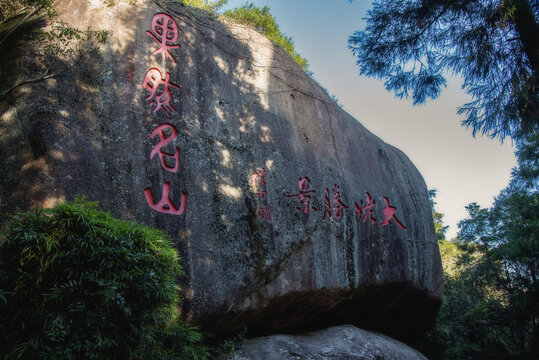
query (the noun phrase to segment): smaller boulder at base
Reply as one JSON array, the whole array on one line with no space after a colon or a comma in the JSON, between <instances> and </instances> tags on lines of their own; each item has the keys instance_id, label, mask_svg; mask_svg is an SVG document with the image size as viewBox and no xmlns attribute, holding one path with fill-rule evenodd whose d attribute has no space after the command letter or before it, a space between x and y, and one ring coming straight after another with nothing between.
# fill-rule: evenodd
<instances>
[{"instance_id":1,"label":"smaller boulder at base","mask_svg":"<svg viewBox=\"0 0 539 360\"><path fill-rule=\"evenodd\" d=\"M376 360L428 360L421 353L398 341L378 333L360 329L351 325L344 325L299 335L277 335L248 339L236 355L235 359L242 360Z\"/></svg>"}]
</instances>

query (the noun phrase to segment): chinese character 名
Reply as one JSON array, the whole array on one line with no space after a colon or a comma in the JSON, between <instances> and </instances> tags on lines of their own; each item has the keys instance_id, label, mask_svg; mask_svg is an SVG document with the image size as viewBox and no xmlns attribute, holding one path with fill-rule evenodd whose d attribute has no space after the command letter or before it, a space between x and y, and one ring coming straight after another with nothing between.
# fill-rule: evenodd
<instances>
[{"instance_id":1,"label":"chinese character \u540d","mask_svg":"<svg viewBox=\"0 0 539 360\"><path fill-rule=\"evenodd\" d=\"M257 171L252 174L253 184L257 191L257 196L259 199L263 198L267 198L267 195L265 177L266 172L265 168L261 168L263 169Z\"/></svg>"},{"instance_id":2,"label":"chinese character \u540d","mask_svg":"<svg viewBox=\"0 0 539 360\"><path fill-rule=\"evenodd\" d=\"M150 207L156 211L175 215L182 215L185 209L186 205L187 194L184 192L182 192L181 199L181 205L179 209L173 204L169 196L171 185L169 182L164 182L163 187L161 200L156 204L153 199L152 193L150 187L144 190L145 197Z\"/></svg>"},{"instance_id":3,"label":"chinese character \u540d","mask_svg":"<svg viewBox=\"0 0 539 360\"><path fill-rule=\"evenodd\" d=\"M370 194L368 192L366 193L367 197L367 203L364 207L363 204L363 200L360 201L360 205L358 207L357 203L354 203L355 207L356 210L355 215L357 222L360 222L362 216L364 211L366 210L365 216L363 220L364 223L369 216L371 223L376 223L376 219L373 216L375 204L375 200L371 198Z\"/></svg>"},{"instance_id":4,"label":"chinese character \u540d","mask_svg":"<svg viewBox=\"0 0 539 360\"><path fill-rule=\"evenodd\" d=\"M176 128L170 124L164 123L155 128L150 135L150 138L155 138L153 137L159 136L160 140L153 148L150 155L151 160L157 154L158 154L162 165L164 169L174 173L178 171L179 165L179 149L175 147L175 153L174 155L163 152L162 148L174 140L178 135ZM174 159L174 166L168 166L165 161L165 158ZM169 136L165 136L165 130L169 129L171 132Z\"/></svg>"},{"instance_id":5,"label":"chinese character \u540d","mask_svg":"<svg viewBox=\"0 0 539 360\"><path fill-rule=\"evenodd\" d=\"M170 74L167 72L164 80L160 71L156 68L151 68L147 73L142 84L144 88L151 91L150 95L145 100L150 100L149 104L155 114L161 108L170 118L172 111L176 109L170 104L172 97L170 87L180 90L180 87L170 82ZM162 88L159 92L157 91Z\"/></svg>"},{"instance_id":6,"label":"chinese character \u540d","mask_svg":"<svg viewBox=\"0 0 539 360\"><path fill-rule=\"evenodd\" d=\"M167 53L171 58L176 63L175 59L169 51L169 49L182 47L178 44L174 44L178 38L178 27L173 18L166 14L162 13L156 13L152 20L152 31L147 30L146 33L152 37L160 46L159 48L152 53L154 55L160 53L162 54L162 60L165 61Z\"/></svg>"},{"instance_id":7,"label":"chinese character \u540d","mask_svg":"<svg viewBox=\"0 0 539 360\"><path fill-rule=\"evenodd\" d=\"M299 190L300 188L299 194L290 195L286 195L286 199L290 199L295 197L299 197L298 202L305 207L304 212L308 214L310 209L309 206L311 198L310 194L315 192L315 190L308 190L309 185L311 180L307 177L302 178L300 177L298 182ZM296 207L297 212L301 211L301 206ZM317 212L317 208L313 206L312 209Z\"/></svg>"},{"instance_id":8,"label":"chinese character \u540d","mask_svg":"<svg viewBox=\"0 0 539 360\"><path fill-rule=\"evenodd\" d=\"M394 207L390 206L389 199L385 196L383 199L387 207L383 209L383 214L384 212L385 217L384 221L380 224L380 226L384 226L388 224L392 224L391 220L394 220L397 225L402 229L406 229L404 225L399 221L395 215L396 209L396 207Z\"/></svg>"}]
</instances>

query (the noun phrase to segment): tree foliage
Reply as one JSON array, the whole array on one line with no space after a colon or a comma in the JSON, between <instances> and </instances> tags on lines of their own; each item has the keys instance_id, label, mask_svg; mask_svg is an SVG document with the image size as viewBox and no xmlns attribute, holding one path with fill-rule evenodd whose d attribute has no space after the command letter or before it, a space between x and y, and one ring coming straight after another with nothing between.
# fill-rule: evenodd
<instances>
[{"instance_id":1,"label":"tree foliage","mask_svg":"<svg viewBox=\"0 0 539 360\"><path fill-rule=\"evenodd\" d=\"M138 359L207 358L207 351L200 344L200 335L195 329L178 321L177 309L179 298L177 280L182 273L177 253L164 233L134 223L121 221L99 210L96 205L80 199L71 204L63 203L52 209L19 214L0 235L0 353L7 359Z\"/></svg>"},{"instance_id":2,"label":"tree foliage","mask_svg":"<svg viewBox=\"0 0 539 360\"><path fill-rule=\"evenodd\" d=\"M216 14L223 6L227 4L228 0L180 0L183 4L189 6L199 8L212 13Z\"/></svg>"},{"instance_id":3,"label":"tree foliage","mask_svg":"<svg viewBox=\"0 0 539 360\"><path fill-rule=\"evenodd\" d=\"M304 71L307 71L308 65L307 60L305 59L295 51L293 40L281 32L274 18L270 13L270 9L266 6L260 8L251 3L238 8L224 12L223 15L239 22L253 26L257 31L265 35L276 44L284 48L293 58Z\"/></svg>"},{"instance_id":4,"label":"tree foliage","mask_svg":"<svg viewBox=\"0 0 539 360\"><path fill-rule=\"evenodd\" d=\"M505 136L519 137L526 133L534 132L539 126L539 15L539 2L522 0L378 0L373 3L373 9L368 12L366 30L355 32L349 39L349 47L357 57L360 73L383 80L388 91L393 91L397 97L412 98L415 104L422 104L429 98L436 99L446 84L444 75L448 72L461 75L464 81L463 87L474 100L458 108L458 113L467 116L462 124L473 129L473 133L479 132L503 140Z\"/></svg>"},{"instance_id":5,"label":"tree foliage","mask_svg":"<svg viewBox=\"0 0 539 360\"><path fill-rule=\"evenodd\" d=\"M516 144L517 149L516 153L519 166L512 171L512 187L517 188L526 189L530 191L537 191L539 188L539 131L528 135L520 139Z\"/></svg>"}]
</instances>

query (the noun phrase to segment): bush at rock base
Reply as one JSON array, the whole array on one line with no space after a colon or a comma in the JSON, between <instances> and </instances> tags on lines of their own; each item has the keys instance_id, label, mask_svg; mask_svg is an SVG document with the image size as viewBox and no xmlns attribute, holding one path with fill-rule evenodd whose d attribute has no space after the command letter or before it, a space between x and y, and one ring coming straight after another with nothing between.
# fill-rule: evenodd
<instances>
[{"instance_id":1,"label":"bush at rock base","mask_svg":"<svg viewBox=\"0 0 539 360\"><path fill-rule=\"evenodd\" d=\"M87 202L80 198L71 203L62 203L49 210L39 209L32 213L22 213L14 217L11 222L0 234L0 353L4 359L134 359L166 358L207 359L207 350L200 344L201 336L195 328L181 323L177 313L179 298L177 281L182 272L177 253L163 232L113 218L110 214L100 211L96 203Z\"/></svg>"}]
</instances>

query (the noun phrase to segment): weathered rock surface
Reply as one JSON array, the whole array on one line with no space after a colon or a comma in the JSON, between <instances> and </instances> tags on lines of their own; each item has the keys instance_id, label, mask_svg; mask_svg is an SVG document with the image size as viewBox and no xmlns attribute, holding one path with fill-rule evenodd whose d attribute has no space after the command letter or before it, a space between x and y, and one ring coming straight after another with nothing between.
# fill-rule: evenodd
<instances>
[{"instance_id":1,"label":"weathered rock surface","mask_svg":"<svg viewBox=\"0 0 539 360\"><path fill-rule=\"evenodd\" d=\"M422 354L400 342L378 333L363 330L350 325L344 325L302 335L275 335L247 340L237 354L236 360L428 360Z\"/></svg>"},{"instance_id":2,"label":"weathered rock surface","mask_svg":"<svg viewBox=\"0 0 539 360\"><path fill-rule=\"evenodd\" d=\"M100 1L57 1L58 17L71 26L108 30L111 36L103 52L54 78L16 88L0 103L1 212L50 205L82 193L118 216L165 230L180 249L187 276L184 280L184 316L208 327L214 333L238 330L247 325L252 333L267 334L279 329L298 331L351 322L402 338L417 336L433 322L442 296L442 271L425 182L405 154L377 138L337 105L285 53L260 34L244 26L222 24L179 5L176 1L143 2L131 7L125 1L108 8ZM46 69L33 55L32 44L0 52L2 92L19 81L34 78ZM170 14L178 26L177 46L168 50L175 60L165 53L152 54L160 45L150 34L155 13ZM153 113L149 97L153 84L144 81L151 68L170 75L170 92L171 116L161 109ZM151 194L156 204L168 185L172 202L182 214L161 213L151 208L145 195ZM165 125L163 151L171 154L162 165L159 152L150 156L160 138L149 136L159 125ZM310 179L302 200L298 179ZM253 174L265 168L264 183ZM170 127L177 129L177 138L170 134ZM71 63L56 63L57 70ZM178 148L178 162L173 158ZM326 214L326 204L333 208Z\"/></svg>"}]
</instances>

